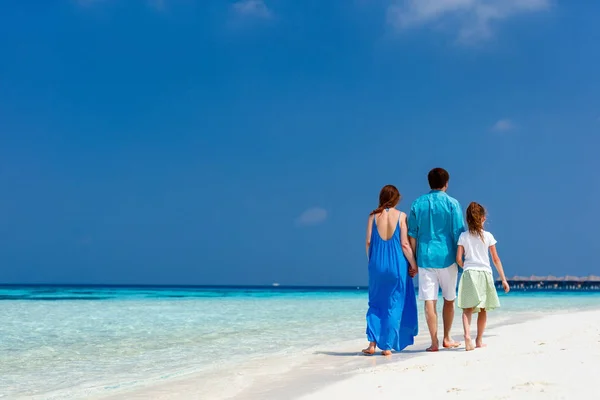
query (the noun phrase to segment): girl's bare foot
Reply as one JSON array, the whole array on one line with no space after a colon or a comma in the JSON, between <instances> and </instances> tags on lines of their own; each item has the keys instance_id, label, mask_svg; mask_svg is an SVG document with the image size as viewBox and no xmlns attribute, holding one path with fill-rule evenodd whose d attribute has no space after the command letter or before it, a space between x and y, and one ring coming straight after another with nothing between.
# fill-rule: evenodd
<instances>
[{"instance_id":1,"label":"girl's bare foot","mask_svg":"<svg viewBox=\"0 0 600 400\"><path fill-rule=\"evenodd\" d=\"M375 345L374 343L370 343L368 348L362 350L362 353L366 355L372 355L374 354L376 349L375 350Z\"/></svg>"},{"instance_id":2,"label":"girl's bare foot","mask_svg":"<svg viewBox=\"0 0 600 400\"><path fill-rule=\"evenodd\" d=\"M482 340L482 338L477 338L476 341L476 348L483 348L487 346L487 344L484 344Z\"/></svg>"},{"instance_id":3,"label":"girl's bare foot","mask_svg":"<svg viewBox=\"0 0 600 400\"><path fill-rule=\"evenodd\" d=\"M473 347L473 342L471 338L465 338L465 347L466 351L471 351L475 349L474 345Z\"/></svg>"},{"instance_id":4,"label":"girl's bare foot","mask_svg":"<svg viewBox=\"0 0 600 400\"><path fill-rule=\"evenodd\" d=\"M382 355L385 356L391 356L392 354L391 350L384 350L383 352L382 350Z\"/></svg>"}]
</instances>

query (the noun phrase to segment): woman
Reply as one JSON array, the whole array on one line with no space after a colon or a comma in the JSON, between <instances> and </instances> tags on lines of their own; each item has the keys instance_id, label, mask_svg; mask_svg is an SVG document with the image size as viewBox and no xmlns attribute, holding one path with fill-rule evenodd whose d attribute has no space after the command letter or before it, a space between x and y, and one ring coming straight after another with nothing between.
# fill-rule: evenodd
<instances>
[{"instance_id":1,"label":"woman","mask_svg":"<svg viewBox=\"0 0 600 400\"><path fill-rule=\"evenodd\" d=\"M386 185L381 190L379 198L379 207L370 214L367 227L366 248L369 261L368 265L369 277L369 307L366 318L367 322L366 334L370 344L362 353L370 355L374 354L377 347L382 350L383 355L391 355L391 349L399 351L414 343L414 338L418 333L417 307L412 277L416 274L417 268L414 255L407 236L407 219L405 214L395 209L400 200L400 194L397 188L391 185Z\"/></svg>"}]
</instances>

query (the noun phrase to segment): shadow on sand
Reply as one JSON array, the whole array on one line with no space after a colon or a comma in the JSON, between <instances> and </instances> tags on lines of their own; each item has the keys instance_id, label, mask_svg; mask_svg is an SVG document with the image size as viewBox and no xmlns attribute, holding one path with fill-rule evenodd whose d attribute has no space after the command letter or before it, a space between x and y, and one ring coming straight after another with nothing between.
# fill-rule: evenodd
<instances>
[{"instance_id":1,"label":"shadow on sand","mask_svg":"<svg viewBox=\"0 0 600 400\"><path fill-rule=\"evenodd\" d=\"M345 352L323 351L317 351L313 354L318 355L322 355L333 356L344 357L367 356L371 357L371 355L364 355L361 351L351 352ZM407 354L426 353L425 349L414 350L403 350L400 352L395 352L392 354ZM381 352L377 351L373 356L381 356ZM451 350L456 350L455 348Z\"/></svg>"},{"instance_id":2,"label":"shadow on sand","mask_svg":"<svg viewBox=\"0 0 600 400\"><path fill-rule=\"evenodd\" d=\"M364 354L359 350L357 351L316 351L312 354L321 355L335 357L370 357L381 356L381 351L377 351L372 356ZM412 355L416 354L429 353L425 347L420 347L423 345L416 345L417 348L410 348L400 351L401 352L394 351L393 354L408 354L406 355L413 354ZM452 349L448 349L440 348L440 351L465 351L465 346L463 337L455 337L453 334L453 339L460 343L459 347ZM493 337L497 335L491 334L486 334L483 339L485 343L485 338ZM473 341L475 338L473 335Z\"/></svg>"}]
</instances>

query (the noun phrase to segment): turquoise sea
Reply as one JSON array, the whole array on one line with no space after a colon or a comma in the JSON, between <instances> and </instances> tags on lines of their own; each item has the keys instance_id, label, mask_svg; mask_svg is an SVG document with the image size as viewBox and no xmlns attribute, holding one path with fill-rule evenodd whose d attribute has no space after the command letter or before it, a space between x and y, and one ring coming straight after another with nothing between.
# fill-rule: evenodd
<instances>
[{"instance_id":1,"label":"turquoise sea","mask_svg":"<svg viewBox=\"0 0 600 400\"><path fill-rule=\"evenodd\" d=\"M234 365L260 365L267 357L311 354L319 344L321 351L340 342L364 339L364 317L367 306L367 288L247 288L165 287L5 286L0 288L0 398L60 399L98 397L187 375L217 374L227 381L228 374L235 374ZM537 313L552 311L560 312L600 307L600 292L512 292L501 296L502 307L490 317L490 322L501 323L519 315L528 317ZM420 332L424 333L425 325L421 315ZM455 325L460 324L460 318L455 318Z\"/></svg>"}]
</instances>

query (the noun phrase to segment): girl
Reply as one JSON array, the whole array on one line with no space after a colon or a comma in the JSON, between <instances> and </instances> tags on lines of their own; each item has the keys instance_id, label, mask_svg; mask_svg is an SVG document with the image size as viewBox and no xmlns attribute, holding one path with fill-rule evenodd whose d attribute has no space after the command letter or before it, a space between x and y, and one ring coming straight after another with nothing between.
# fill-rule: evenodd
<instances>
[{"instance_id":1,"label":"girl","mask_svg":"<svg viewBox=\"0 0 600 400\"><path fill-rule=\"evenodd\" d=\"M507 294L510 289L505 276L502 265L495 246L496 241L491 233L484 230L484 224L486 220L486 209L478 203L472 202L468 207L466 213L468 232L463 232L459 238L456 260L457 264L464 269L459 285L458 302L458 307L463 309L463 322L466 350L470 351L485 346L481 340L486 326L487 311L500 306L496 291L488 254L488 248L494 264L500 276L504 290ZM477 324L477 335L474 348L470 335L471 318L473 313L478 313Z\"/></svg>"},{"instance_id":2,"label":"girl","mask_svg":"<svg viewBox=\"0 0 600 400\"><path fill-rule=\"evenodd\" d=\"M369 307L366 318L367 322L366 334L370 344L362 353L373 355L377 346L381 349L383 355L391 355L391 349L398 351L413 343L418 331L418 326L416 299L412 278L417 273L417 267L412 249L408 240L406 214L395 209L400 200L400 194L395 186L387 185L382 188L379 197L379 207L370 213L367 226L366 247L368 258L369 288Z\"/></svg>"}]
</instances>

